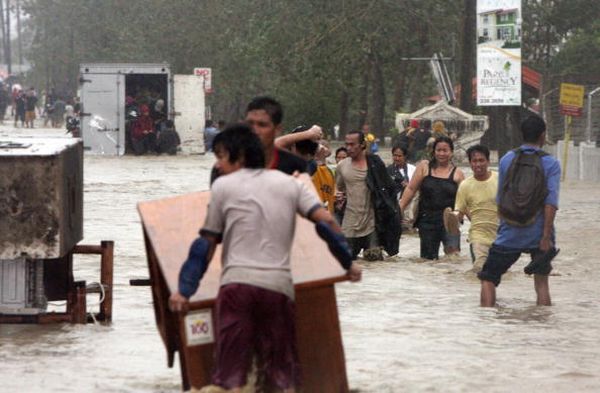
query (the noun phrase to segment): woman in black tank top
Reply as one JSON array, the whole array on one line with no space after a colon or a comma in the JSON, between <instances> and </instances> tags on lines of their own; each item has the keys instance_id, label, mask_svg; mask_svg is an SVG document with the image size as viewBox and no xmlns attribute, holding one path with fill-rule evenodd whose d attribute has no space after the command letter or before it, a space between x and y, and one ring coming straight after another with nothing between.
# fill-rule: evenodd
<instances>
[{"instance_id":1,"label":"woman in black tank top","mask_svg":"<svg viewBox=\"0 0 600 393\"><path fill-rule=\"evenodd\" d=\"M448 251L458 251L460 246L460 237L449 235L444 228L443 215L444 209L448 207L454 209L456 194L459 184L464 178L463 172L452 164L451 160L453 152L453 141L447 137L441 137L436 139L433 145L433 157L431 161L424 160L419 163L413 177L401 198L400 205L402 210L409 204L416 192L420 190L419 208L415 224L419 231L421 250L421 257L427 259L438 259L440 243L444 243L444 249Z\"/></svg>"}]
</instances>

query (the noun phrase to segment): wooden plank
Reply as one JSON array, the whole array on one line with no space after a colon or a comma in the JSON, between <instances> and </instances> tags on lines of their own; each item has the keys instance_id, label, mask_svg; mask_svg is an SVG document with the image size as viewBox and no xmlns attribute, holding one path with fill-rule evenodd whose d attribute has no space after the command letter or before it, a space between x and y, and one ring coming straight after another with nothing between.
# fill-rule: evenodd
<instances>
[{"instance_id":1,"label":"wooden plank","mask_svg":"<svg viewBox=\"0 0 600 393\"><path fill-rule=\"evenodd\" d=\"M102 250L101 263L100 284L104 287L104 293L105 295L104 300L100 306L100 312L102 320L108 322L112 322L113 282L113 273L114 251L114 241L102 241L101 246Z\"/></svg>"},{"instance_id":2,"label":"wooden plank","mask_svg":"<svg viewBox=\"0 0 600 393\"><path fill-rule=\"evenodd\" d=\"M70 309L71 316L72 318L71 323L78 324L83 324L87 323L87 316L86 293L86 285L85 281L75 281L74 284L73 291L69 293L69 297L71 298L72 306Z\"/></svg>"},{"instance_id":3,"label":"wooden plank","mask_svg":"<svg viewBox=\"0 0 600 393\"><path fill-rule=\"evenodd\" d=\"M345 360L337 307L334 284L325 286L305 288L296 291L296 316L297 346L299 358L302 369L302 392L322 392L341 393L348 392L348 384L345 366Z\"/></svg>"},{"instance_id":4,"label":"wooden plank","mask_svg":"<svg viewBox=\"0 0 600 393\"><path fill-rule=\"evenodd\" d=\"M144 235L147 257L151 283L151 290L156 323L167 352L168 366L172 368L174 361L174 354L181 346L178 340L178 316L168 309L168 299L170 294L163 276L160 271L155 251L144 228Z\"/></svg>"},{"instance_id":5,"label":"wooden plank","mask_svg":"<svg viewBox=\"0 0 600 393\"><path fill-rule=\"evenodd\" d=\"M101 245L76 245L73 250L73 253L80 254L102 254L103 252L103 246Z\"/></svg>"}]
</instances>

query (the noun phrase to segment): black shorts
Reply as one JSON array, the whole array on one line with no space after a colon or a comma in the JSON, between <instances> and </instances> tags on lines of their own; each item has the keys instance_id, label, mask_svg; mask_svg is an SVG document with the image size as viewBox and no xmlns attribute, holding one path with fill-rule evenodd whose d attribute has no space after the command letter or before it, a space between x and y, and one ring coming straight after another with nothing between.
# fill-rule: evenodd
<instances>
[{"instance_id":1,"label":"black shorts","mask_svg":"<svg viewBox=\"0 0 600 393\"><path fill-rule=\"evenodd\" d=\"M533 259L537 254L542 252L538 248L530 249L515 249L497 245L494 243L491 247L486 261L483 266L482 270L478 274L478 278L481 280L489 281L498 286L501 280L501 276L518 260L522 253L529 253ZM533 271L533 274L540 275L549 275L552 269L551 263L547 263L538 267L538 268Z\"/></svg>"},{"instance_id":2,"label":"black shorts","mask_svg":"<svg viewBox=\"0 0 600 393\"><path fill-rule=\"evenodd\" d=\"M352 251L353 260L357 259L357 257L361 250L366 250L378 247L378 241L375 229L373 232L365 236L359 237L347 237L348 243Z\"/></svg>"}]
</instances>

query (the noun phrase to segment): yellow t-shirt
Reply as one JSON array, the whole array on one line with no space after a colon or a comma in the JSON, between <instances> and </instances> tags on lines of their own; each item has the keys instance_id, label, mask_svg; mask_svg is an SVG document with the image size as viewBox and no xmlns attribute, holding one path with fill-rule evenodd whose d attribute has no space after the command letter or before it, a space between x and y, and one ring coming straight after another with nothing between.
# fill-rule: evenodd
<instances>
[{"instance_id":1,"label":"yellow t-shirt","mask_svg":"<svg viewBox=\"0 0 600 393\"><path fill-rule=\"evenodd\" d=\"M459 186L457 193L455 205L455 209L464 214L468 214L471 221L471 226L469 232L469 240L473 243L480 243L486 245L491 245L495 239L498 225L498 221L496 197L498 186L498 177L497 173L492 171L490 177L484 181L477 180L472 176L463 181Z\"/></svg>"},{"instance_id":2,"label":"yellow t-shirt","mask_svg":"<svg viewBox=\"0 0 600 393\"><path fill-rule=\"evenodd\" d=\"M316 172L312 176L312 180L314 185L321 200L327 207L330 213L333 213L335 200L335 181L333 173L331 169L326 165L318 165Z\"/></svg>"}]
</instances>

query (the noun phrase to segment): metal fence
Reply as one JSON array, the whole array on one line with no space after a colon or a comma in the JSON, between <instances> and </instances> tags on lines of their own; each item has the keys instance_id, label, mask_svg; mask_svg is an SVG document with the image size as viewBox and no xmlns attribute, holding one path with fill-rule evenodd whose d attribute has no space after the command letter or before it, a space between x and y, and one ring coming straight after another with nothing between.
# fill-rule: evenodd
<instances>
[{"instance_id":1,"label":"metal fence","mask_svg":"<svg viewBox=\"0 0 600 393\"><path fill-rule=\"evenodd\" d=\"M577 145L580 142L592 142L600 145L600 74L591 74L584 74L555 75L548 77L545 92L541 95L540 99L543 109L542 114L548 125L548 136L550 140L557 141L564 138L565 124L565 118L560 111L560 87L561 83L571 83L583 85L585 90L584 101L584 106L582 112L582 116L572 118L571 129L571 138Z\"/></svg>"}]
</instances>

